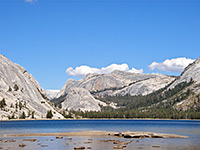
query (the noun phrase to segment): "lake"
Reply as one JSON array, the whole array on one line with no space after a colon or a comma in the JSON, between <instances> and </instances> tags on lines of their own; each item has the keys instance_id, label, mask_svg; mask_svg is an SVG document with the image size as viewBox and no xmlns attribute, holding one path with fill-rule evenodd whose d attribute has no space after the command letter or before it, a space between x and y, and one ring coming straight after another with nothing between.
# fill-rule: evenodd
<instances>
[{"instance_id":1,"label":"lake","mask_svg":"<svg viewBox=\"0 0 200 150\"><path fill-rule=\"evenodd\" d=\"M29 133L40 133L63 132L72 132L89 130L114 131L120 132L129 130L132 131L141 131L162 133L166 133L183 135L191 137L187 139L147 139L149 138L142 139L138 142L135 140L124 149L128 150L135 149L162 149L169 150L167 149L194 150L200 150L200 120L33 120L29 121L25 121L0 121L0 132L1 136L6 134ZM96 150L109 149L113 149L113 143L107 142L102 144L102 140L106 139L103 137L73 137L72 136L73 140L66 140L70 137L65 137L61 140L55 139L55 137L36 137L38 142L23 142L24 137L15 137L13 138L3 137L1 138L4 142L0 142L0 147L7 149L14 149L18 148L20 143L26 143L26 149L57 149L61 150L68 149L73 149L77 146L83 146L85 142L87 142L88 138L92 138L94 142L85 144L86 148L89 147ZM5 141L10 139L14 139L17 141L13 143L6 142ZM120 140L124 140L127 141L132 139L125 139L120 138ZM118 137L113 139L119 139Z\"/></svg>"}]
</instances>

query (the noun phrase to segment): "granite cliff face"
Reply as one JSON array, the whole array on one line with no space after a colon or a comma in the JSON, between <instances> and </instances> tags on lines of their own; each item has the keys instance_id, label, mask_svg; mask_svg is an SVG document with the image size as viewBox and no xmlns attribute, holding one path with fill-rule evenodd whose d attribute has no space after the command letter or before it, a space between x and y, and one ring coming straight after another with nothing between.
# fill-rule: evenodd
<instances>
[{"instance_id":1,"label":"granite cliff face","mask_svg":"<svg viewBox=\"0 0 200 150\"><path fill-rule=\"evenodd\" d=\"M119 89L128 86L133 83L151 78L154 78L158 76L154 74L148 74L132 73L121 71L116 70L109 74L98 74L100 75L94 74L89 74L83 79L78 81L77 87L78 86L85 88L91 92L96 92L114 88Z\"/></svg>"},{"instance_id":2,"label":"granite cliff face","mask_svg":"<svg viewBox=\"0 0 200 150\"><path fill-rule=\"evenodd\" d=\"M62 107L62 109L72 110L79 111L77 110L86 111L100 111L101 109L98 102L96 100L89 92L89 91L83 88L71 88L67 94L65 98L64 102L61 103Z\"/></svg>"},{"instance_id":3,"label":"granite cliff face","mask_svg":"<svg viewBox=\"0 0 200 150\"><path fill-rule=\"evenodd\" d=\"M176 78L168 76L162 75L156 75L156 77L152 77L144 79L145 80L140 80L132 83L127 86L122 87L124 88L115 89L117 90L110 89L112 90L106 90L102 92L97 92L93 94L97 97L114 96L124 96L128 95L132 96L141 95L146 95L151 93L162 88L163 88L175 79Z\"/></svg>"},{"instance_id":4,"label":"granite cliff face","mask_svg":"<svg viewBox=\"0 0 200 150\"><path fill-rule=\"evenodd\" d=\"M130 95L132 96L137 95L145 95L164 87L175 79L174 77L157 74L148 74L132 73L120 71L115 71L109 74L90 74L86 75L86 77L80 80L76 81L72 79L68 80L64 86L61 91L57 96L58 97L62 96L67 94L70 88L74 87L78 87L86 89L90 92L93 96L98 97L114 96L121 95L119 96Z\"/></svg>"},{"instance_id":5,"label":"granite cliff face","mask_svg":"<svg viewBox=\"0 0 200 150\"><path fill-rule=\"evenodd\" d=\"M46 118L46 115L48 110L52 110L54 118L63 118L63 116L56 111L47 100L44 99L45 97L43 90L38 83L33 77L33 76L26 71L23 67L12 62L8 59L2 55L0 55L0 101L5 99L6 105L2 108L0 110L0 119L8 119L8 117L10 117L19 118L22 114L24 112L27 118L38 118L36 119Z\"/></svg>"},{"instance_id":6,"label":"granite cliff face","mask_svg":"<svg viewBox=\"0 0 200 150\"><path fill-rule=\"evenodd\" d=\"M130 96L139 95L145 95L164 87L174 80L176 77L172 77L158 74L148 74L132 73L120 71L117 70L109 74L90 74L86 75L83 79L76 81L72 79L67 81L62 89L58 94L55 99L61 99L62 104L62 108L67 109L73 110L72 109L76 110L80 109L84 111L88 110L91 111L100 111L100 107L97 106L96 102L98 101L99 105L106 106L110 106L116 108L115 104L106 104L98 100L96 99L109 96L119 96L132 95Z\"/></svg>"}]
</instances>

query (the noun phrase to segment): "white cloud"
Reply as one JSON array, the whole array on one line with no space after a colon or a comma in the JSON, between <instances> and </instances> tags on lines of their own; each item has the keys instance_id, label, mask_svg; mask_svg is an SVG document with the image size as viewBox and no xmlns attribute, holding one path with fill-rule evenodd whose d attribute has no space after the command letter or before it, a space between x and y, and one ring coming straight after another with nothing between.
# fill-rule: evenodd
<instances>
[{"instance_id":1,"label":"white cloud","mask_svg":"<svg viewBox=\"0 0 200 150\"><path fill-rule=\"evenodd\" d=\"M183 57L182 58L168 59L167 59L163 62L160 63L154 62L153 63L149 65L149 68L152 70L157 69L162 71L173 72L182 72L184 69L186 67L191 63L195 61L196 60L192 59Z\"/></svg>"},{"instance_id":2,"label":"white cloud","mask_svg":"<svg viewBox=\"0 0 200 150\"><path fill-rule=\"evenodd\" d=\"M38 0L25 0L25 2L30 3L36 2Z\"/></svg>"},{"instance_id":3,"label":"white cloud","mask_svg":"<svg viewBox=\"0 0 200 150\"><path fill-rule=\"evenodd\" d=\"M93 68L89 66L83 65L79 66L74 69L71 67L70 67L66 69L66 73L71 76L79 77L83 77L87 74L89 73L102 74L107 74L113 72L114 70L118 70L123 71L134 73L142 73L143 71L143 69L138 70L134 68L131 69L130 70L128 65L124 63L125 64L112 64L106 67L98 68Z\"/></svg>"},{"instance_id":4,"label":"white cloud","mask_svg":"<svg viewBox=\"0 0 200 150\"><path fill-rule=\"evenodd\" d=\"M143 69L140 69L138 70L134 68L133 68L127 72L134 73L143 73Z\"/></svg>"}]
</instances>

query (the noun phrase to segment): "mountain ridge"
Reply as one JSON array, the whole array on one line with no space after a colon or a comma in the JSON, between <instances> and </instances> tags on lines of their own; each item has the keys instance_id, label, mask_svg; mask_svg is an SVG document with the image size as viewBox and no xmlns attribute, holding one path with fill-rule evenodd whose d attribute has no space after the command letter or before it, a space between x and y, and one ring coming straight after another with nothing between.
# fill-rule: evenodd
<instances>
[{"instance_id":1,"label":"mountain ridge","mask_svg":"<svg viewBox=\"0 0 200 150\"><path fill-rule=\"evenodd\" d=\"M116 70L108 74L87 74L84 78L77 81L73 79L69 79L65 84L62 89L52 101L53 102L57 105L60 105L60 103L65 104L65 106L70 106L64 101L69 101L68 95L71 94L71 89L76 88L80 90L81 91L84 89L88 91L89 92L85 92L88 98L88 103L91 99L93 102L98 100L99 98L103 98L109 96L115 96L120 95L122 96L129 95L133 96L138 95L145 95L164 87L175 79L175 77L163 75L161 74L151 74L133 73ZM82 96L78 95L72 100L74 102L75 102L80 106L78 100L77 102L77 96L78 96L81 102L83 98L83 94ZM106 103L108 104L104 104L104 106L110 106L115 109L118 107L114 105L110 105L110 103ZM98 111L102 111L99 108L95 110ZM72 108L72 107L68 107L68 109L74 109ZM89 107L86 109L91 110L92 106L90 109ZM76 111L77 109L78 108L74 108ZM73 99L72 95L71 98L72 99ZM63 108L67 109L66 107Z\"/></svg>"},{"instance_id":2,"label":"mountain ridge","mask_svg":"<svg viewBox=\"0 0 200 150\"><path fill-rule=\"evenodd\" d=\"M123 117L134 116L132 117L143 116L156 116L160 117L166 113L169 117L173 118L172 111L179 113L178 118L190 115L198 115L195 117L198 117L200 105L200 57L185 68L181 75L177 77L158 74L151 74L133 73L116 70L108 74L87 74L84 78L77 81L73 79L68 80L60 91L48 91L42 89L39 84L32 75L28 73L26 69L19 65L12 62L4 56L0 55L0 77L1 75L0 84L0 119L3 120L10 118L20 118L25 115L25 117L29 119L33 118L38 119L46 118L46 115L49 110L53 112L53 119L62 119L64 114L72 114L69 112L74 111L81 116L82 115L92 115L105 117L104 115L108 116ZM48 97L53 100L48 101ZM159 112L161 115L155 114ZM57 108L54 107L56 104Z\"/></svg>"}]
</instances>

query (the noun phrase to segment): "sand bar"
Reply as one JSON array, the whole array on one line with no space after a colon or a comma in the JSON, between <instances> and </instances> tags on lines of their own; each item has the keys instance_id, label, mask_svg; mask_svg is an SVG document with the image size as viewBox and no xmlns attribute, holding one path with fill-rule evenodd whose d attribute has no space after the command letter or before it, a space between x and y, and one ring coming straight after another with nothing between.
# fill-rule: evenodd
<instances>
[{"instance_id":1,"label":"sand bar","mask_svg":"<svg viewBox=\"0 0 200 150\"><path fill-rule=\"evenodd\" d=\"M172 134L159 133L149 132L131 132L133 131L120 132L102 131L81 131L79 132L71 132L53 133L33 133L15 134L9 134L1 135L1 137L25 137L42 136L101 136L106 137L115 136L127 138L190 138L187 136Z\"/></svg>"}]
</instances>

